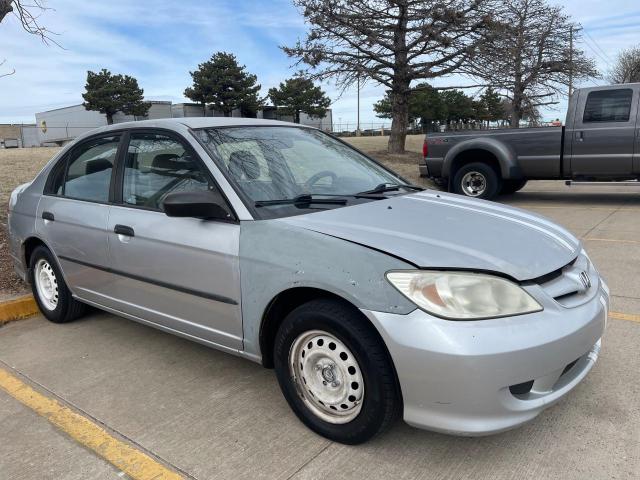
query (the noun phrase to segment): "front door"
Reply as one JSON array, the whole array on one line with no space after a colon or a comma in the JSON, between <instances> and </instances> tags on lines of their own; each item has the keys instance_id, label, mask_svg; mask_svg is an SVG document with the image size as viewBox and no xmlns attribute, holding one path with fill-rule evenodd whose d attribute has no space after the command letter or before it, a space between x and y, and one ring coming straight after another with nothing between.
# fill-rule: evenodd
<instances>
[{"instance_id":1,"label":"front door","mask_svg":"<svg viewBox=\"0 0 640 480\"><path fill-rule=\"evenodd\" d=\"M111 207L108 228L108 239L111 269L119 279L111 285L110 295L118 300L121 311L171 330L234 349L242 349L242 326L240 306L239 240L240 226L234 222L168 217L162 211L162 201L169 192L218 189L208 171L185 140L171 133L156 131L134 131L130 133L119 181L119 204Z\"/></svg>"},{"instance_id":2,"label":"front door","mask_svg":"<svg viewBox=\"0 0 640 480\"><path fill-rule=\"evenodd\" d=\"M633 158L638 98L638 93L628 87L622 86L590 91L578 100L578 106L573 131L567 130L567 140L571 139L572 144L571 159L571 169L573 177L605 176L620 177L631 175L633 171Z\"/></svg>"},{"instance_id":3,"label":"front door","mask_svg":"<svg viewBox=\"0 0 640 480\"><path fill-rule=\"evenodd\" d=\"M59 262L70 290L81 299L104 304L104 294L112 280L108 269L109 261L108 256L107 233L111 181L120 140L122 134L111 134L86 140L79 143L55 165L46 186L45 191L38 205L36 221L36 231L47 243Z\"/></svg>"}]
</instances>

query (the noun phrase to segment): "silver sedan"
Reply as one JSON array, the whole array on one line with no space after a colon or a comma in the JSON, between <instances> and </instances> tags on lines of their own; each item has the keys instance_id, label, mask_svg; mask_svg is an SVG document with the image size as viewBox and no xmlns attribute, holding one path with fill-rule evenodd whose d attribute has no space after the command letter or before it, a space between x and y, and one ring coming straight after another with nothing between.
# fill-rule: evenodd
<instances>
[{"instance_id":1,"label":"silver sedan","mask_svg":"<svg viewBox=\"0 0 640 480\"><path fill-rule=\"evenodd\" d=\"M33 181L14 190L9 207L10 248L17 273L31 284L40 309L50 321L62 323L80 317L87 304L274 368L283 393L296 415L315 432L342 443L359 443L386 429L400 414L410 425L453 434L478 435L502 431L529 421L574 388L596 363L606 322L609 296L607 287L575 236L544 218L518 209L415 187L355 149L316 129L274 121L222 118L189 118L112 125L87 133L59 152Z\"/></svg>"}]
</instances>

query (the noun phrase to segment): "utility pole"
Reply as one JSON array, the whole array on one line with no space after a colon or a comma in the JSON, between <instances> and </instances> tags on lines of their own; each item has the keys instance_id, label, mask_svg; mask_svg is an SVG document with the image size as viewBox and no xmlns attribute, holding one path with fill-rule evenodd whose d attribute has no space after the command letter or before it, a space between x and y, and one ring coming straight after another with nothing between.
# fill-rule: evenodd
<instances>
[{"instance_id":1,"label":"utility pole","mask_svg":"<svg viewBox=\"0 0 640 480\"><path fill-rule=\"evenodd\" d=\"M569 61L569 77L568 96L571 97L573 89L573 26L571 24L569 34L570 32Z\"/></svg>"}]
</instances>

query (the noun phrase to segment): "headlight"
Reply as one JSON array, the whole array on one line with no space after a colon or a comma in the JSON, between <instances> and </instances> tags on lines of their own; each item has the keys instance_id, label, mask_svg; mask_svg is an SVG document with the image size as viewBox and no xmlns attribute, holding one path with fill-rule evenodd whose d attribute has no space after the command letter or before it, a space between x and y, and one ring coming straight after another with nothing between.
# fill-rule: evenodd
<instances>
[{"instance_id":1,"label":"headlight","mask_svg":"<svg viewBox=\"0 0 640 480\"><path fill-rule=\"evenodd\" d=\"M436 316L449 319L464 320L485 319L536 312L543 310L542 306L518 285L508 280L495 276L466 272L409 270L411 271L391 271L386 274L388 281L420 308Z\"/></svg>"}]
</instances>

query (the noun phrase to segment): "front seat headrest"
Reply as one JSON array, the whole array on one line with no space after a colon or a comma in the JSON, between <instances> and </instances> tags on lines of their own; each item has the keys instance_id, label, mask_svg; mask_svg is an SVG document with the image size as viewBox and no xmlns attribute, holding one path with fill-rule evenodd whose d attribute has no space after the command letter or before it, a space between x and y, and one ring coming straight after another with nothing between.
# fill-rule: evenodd
<instances>
[{"instance_id":1,"label":"front seat headrest","mask_svg":"<svg viewBox=\"0 0 640 480\"><path fill-rule=\"evenodd\" d=\"M99 158L93 160L87 161L85 165L85 174L88 175L94 174L102 171L112 169L113 165L111 161L103 158Z\"/></svg>"},{"instance_id":2,"label":"front seat headrest","mask_svg":"<svg viewBox=\"0 0 640 480\"><path fill-rule=\"evenodd\" d=\"M159 154L154 157L150 168L160 169L177 170L181 168L181 164L177 161L179 156L175 154Z\"/></svg>"},{"instance_id":3,"label":"front seat headrest","mask_svg":"<svg viewBox=\"0 0 640 480\"><path fill-rule=\"evenodd\" d=\"M254 180L260 177L260 167L257 159L250 151L235 151L230 155L229 162L229 172L233 175L236 180Z\"/></svg>"}]
</instances>

